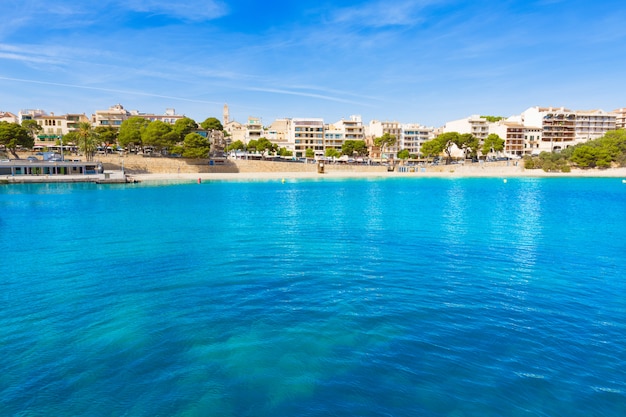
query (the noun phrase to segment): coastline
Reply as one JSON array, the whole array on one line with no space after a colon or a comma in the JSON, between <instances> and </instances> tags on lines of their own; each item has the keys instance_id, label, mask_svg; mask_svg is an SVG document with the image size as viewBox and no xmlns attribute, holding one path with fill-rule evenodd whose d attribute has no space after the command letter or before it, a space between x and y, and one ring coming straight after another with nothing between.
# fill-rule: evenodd
<instances>
[{"instance_id":1,"label":"coastline","mask_svg":"<svg viewBox=\"0 0 626 417\"><path fill-rule=\"evenodd\" d=\"M200 173L148 173L126 174L133 180L143 182L157 181L186 182L198 182L215 180L224 181L274 180L315 179L335 179L362 178L379 179L402 178L470 178L474 177L513 178L521 177L542 178L622 178L626 180L626 168L596 169L583 170L574 168L570 173L554 172L546 172L540 169L527 170L522 167L508 166L480 167L468 166L445 166L438 169L427 168L423 171L408 172L363 170L340 170L326 169L324 173L309 170L275 171L253 171Z\"/></svg>"},{"instance_id":2,"label":"coastline","mask_svg":"<svg viewBox=\"0 0 626 417\"><path fill-rule=\"evenodd\" d=\"M373 165L325 164L323 173L319 173L317 163L299 163L230 159L221 164L213 164L208 160L191 160L179 158L148 158L135 155L110 155L99 158L96 162L101 163L104 169L103 173L92 175L30 175L0 176L0 183L88 182L103 183L163 182L246 181L313 179L317 180L332 179L366 178L373 179L408 178L468 178L477 177L514 178L518 177L541 178L620 178L626 182L626 167L603 169L582 169L572 168L571 172L546 172L541 169L525 169L520 162L499 162L422 166L396 166L393 171L389 171L387 166Z\"/></svg>"}]
</instances>

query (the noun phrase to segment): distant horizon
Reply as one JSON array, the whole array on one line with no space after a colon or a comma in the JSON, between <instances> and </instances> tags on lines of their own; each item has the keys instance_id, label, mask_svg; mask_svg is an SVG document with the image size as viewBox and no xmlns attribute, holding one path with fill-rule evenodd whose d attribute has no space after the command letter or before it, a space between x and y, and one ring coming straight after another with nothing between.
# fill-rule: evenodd
<instances>
[{"instance_id":1,"label":"distant horizon","mask_svg":"<svg viewBox=\"0 0 626 417\"><path fill-rule=\"evenodd\" d=\"M0 37L0 110L39 108L59 114L83 113L84 109L102 109L102 103L121 103L126 108L157 114L171 107L195 120L221 115L224 102L229 104L233 121L257 116L266 124L276 119L311 116L333 121L359 114L363 120L392 120L435 127L475 114L507 117L543 103L561 108L614 110L625 106L626 86L622 79L626 56L619 53L626 41L626 6L622 1L608 0L594 5L578 0L514 0L499 4L450 0L401 0L391 5L382 1L289 2L280 1L260 6L249 1L190 0L179 6L163 0L110 0L106 2L57 0L52 4L38 0L25 0L5 5Z\"/></svg>"}]
</instances>

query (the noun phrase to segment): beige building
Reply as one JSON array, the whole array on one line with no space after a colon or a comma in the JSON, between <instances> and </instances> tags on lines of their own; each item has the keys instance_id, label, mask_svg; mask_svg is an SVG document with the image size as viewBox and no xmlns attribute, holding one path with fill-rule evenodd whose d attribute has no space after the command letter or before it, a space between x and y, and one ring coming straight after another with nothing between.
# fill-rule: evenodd
<instances>
[{"instance_id":1,"label":"beige building","mask_svg":"<svg viewBox=\"0 0 626 417\"><path fill-rule=\"evenodd\" d=\"M89 123L89 118L84 114L74 114L56 115L52 112L49 114L38 114L33 116L30 120L34 120L42 128L37 137L37 144L42 145L47 143L54 142L70 132L78 129L78 125L82 122L86 122Z\"/></svg>"},{"instance_id":2,"label":"beige building","mask_svg":"<svg viewBox=\"0 0 626 417\"><path fill-rule=\"evenodd\" d=\"M235 121L230 121L228 124L224 125L224 131L228 133L227 137L227 141L229 144L233 142L240 141L245 143L246 135L246 130L243 124L239 122Z\"/></svg>"},{"instance_id":3,"label":"beige building","mask_svg":"<svg viewBox=\"0 0 626 417\"><path fill-rule=\"evenodd\" d=\"M522 156L525 152L525 128L523 124L511 121L502 121L502 120L488 125L488 134L495 134L505 141L503 153L507 156Z\"/></svg>"},{"instance_id":4,"label":"beige building","mask_svg":"<svg viewBox=\"0 0 626 417\"><path fill-rule=\"evenodd\" d=\"M369 124L368 134L369 132L368 142L368 146L370 150L370 157L374 159L395 159L400 148L400 139L402 132L402 127L400 123L396 121L384 121L372 120ZM386 147L382 150L383 154L381 156L381 149L374 144L375 138L383 136L386 133L388 133L396 138L396 144L390 147Z\"/></svg>"},{"instance_id":5,"label":"beige building","mask_svg":"<svg viewBox=\"0 0 626 417\"><path fill-rule=\"evenodd\" d=\"M615 128L618 129L626 129L626 108L619 108L621 109L617 109L612 112L616 115L616 124Z\"/></svg>"},{"instance_id":6,"label":"beige building","mask_svg":"<svg viewBox=\"0 0 626 417\"><path fill-rule=\"evenodd\" d=\"M91 122L94 127L101 127L99 126L111 127L119 129L123 121L131 117L140 117L150 121L154 121L158 120L173 125L178 120L183 118L186 116L176 114L174 108L166 109L164 114L160 115L148 113L143 113L136 110L126 110L120 103L115 105L106 110L98 110L92 115Z\"/></svg>"},{"instance_id":7,"label":"beige building","mask_svg":"<svg viewBox=\"0 0 626 417\"><path fill-rule=\"evenodd\" d=\"M261 119L257 117L249 116L247 122L245 126L246 131L245 135L246 135L244 143L248 144L251 140L259 140L263 135L264 131Z\"/></svg>"},{"instance_id":8,"label":"beige building","mask_svg":"<svg viewBox=\"0 0 626 417\"><path fill-rule=\"evenodd\" d=\"M106 110L97 110L92 116L92 125L95 127L101 127L99 126L119 128L124 120L128 118L130 114L121 104L117 104L110 107Z\"/></svg>"},{"instance_id":9,"label":"beige building","mask_svg":"<svg viewBox=\"0 0 626 417\"><path fill-rule=\"evenodd\" d=\"M19 119L18 116L10 112L0 111L0 122L3 121L10 123L19 123Z\"/></svg>"}]
</instances>

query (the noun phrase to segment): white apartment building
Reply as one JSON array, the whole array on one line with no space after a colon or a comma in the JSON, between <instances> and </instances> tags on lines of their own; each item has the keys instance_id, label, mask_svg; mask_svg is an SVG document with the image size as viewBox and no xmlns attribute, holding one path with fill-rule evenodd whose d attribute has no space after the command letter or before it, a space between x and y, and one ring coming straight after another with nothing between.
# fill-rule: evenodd
<instances>
[{"instance_id":1,"label":"white apartment building","mask_svg":"<svg viewBox=\"0 0 626 417\"><path fill-rule=\"evenodd\" d=\"M542 127L542 136L537 150L542 151L559 151L571 146L601 137L608 131L616 129L616 112L609 113L602 110L576 111L564 108L542 107L535 106L528 109L521 114L520 119L524 126Z\"/></svg>"},{"instance_id":2,"label":"white apartment building","mask_svg":"<svg viewBox=\"0 0 626 417\"><path fill-rule=\"evenodd\" d=\"M305 157L307 149L312 149L316 158L324 156L324 122L322 118L292 118L288 136L288 142L293 143L294 152L294 156L298 158Z\"/></svg>"},{"instance_id":3,"label":"white apartment building","mask_svg":"<svg viewBox=\"0 0 626 417\"><path fill-rule=\"evenodd\" d=\"M443 133L452 132L457 132L461 134L471 134L482 142L489 134L489 123L486 118L481 117L478 115L473 115L467 118L451 121L446 123L443 129Z\"/></svg>"},{"instance_id":4,"label":"white apartment building","mask_svg":"<svg viewBox=\"0 0 626 417\"><path fill-rule=\"evenodd\" d=\"M489 123L487 119L478 115L472 115L472 116L462 119L446 122L442 133L455 132L462 134L471 134L478 139L481 144L489 134ZM451 150L451 155L458 158L465 156L462 150L455 146L453 146Z\"/></svg>"},{"instance_id":5,"label":"white apartment building","mask_svg":"<svg viewBox=\"0 0 626 417\"><path fill-rule=\"evenodd\" d=\"M435 136L435 129L432 127L426 127L419 124L401 124L401 132L399 140L399 149L408 150L411 155L419 156L422 144L426 141L433 139Z\"/></svg>"},{"instance_id":6,"label":"white apartment building","mask_svg":"<svg viewBox=\"0 0 626 417\"><path fill-rule=\"evenodd\" d=\"M365 141L365 129L362 123L361 116L355 115L351 115L349 120L343 119L333 124L327 125L325 126L324 137L324 144L325 150L332 147L341 153L343 143L348 140L357 141Z\"/></svg>"}]
</instances>

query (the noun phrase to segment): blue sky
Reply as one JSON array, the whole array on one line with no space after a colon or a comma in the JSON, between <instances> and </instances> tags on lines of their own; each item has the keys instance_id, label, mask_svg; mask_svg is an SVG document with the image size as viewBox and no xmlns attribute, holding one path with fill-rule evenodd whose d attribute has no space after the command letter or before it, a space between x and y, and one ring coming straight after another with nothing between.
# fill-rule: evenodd
<instances>
[{"instance_id":1,"label":"blue sky","mask_svg":"<svg viewBox=\"0 0 626 417\"><path fill-rule=\"evenodd\" d=\"M148 0L53 1L33 0L3 0L0 39L0 110L16 112L21 109L38 108L57 113L91 113L118 103L129 109L161 114L169 107L200 122L210 116L221 117L223 104L228 102L232 119L244 122L248 116L261 117L265 126L282 117L322 117L328 123L359 114L367 124L372 118L435 126L474 114L510 116L535 105L610 110L626 106L626 4L621 0L581 1L577 0L471 1L437 0L355 1L294 1Z\"/></svg>"}]
</instances>

